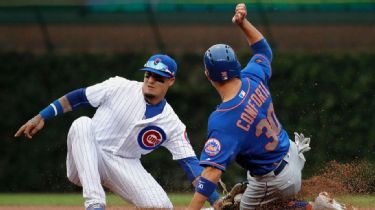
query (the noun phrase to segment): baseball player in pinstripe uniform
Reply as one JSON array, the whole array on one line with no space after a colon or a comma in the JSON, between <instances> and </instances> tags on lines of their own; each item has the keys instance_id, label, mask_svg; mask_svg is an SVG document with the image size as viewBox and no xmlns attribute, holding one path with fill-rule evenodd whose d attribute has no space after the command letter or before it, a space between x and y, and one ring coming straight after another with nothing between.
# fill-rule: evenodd
<instances>
[{"instance_id":1,"label":"baseball player in pinstripe uniform","mask_svg":"<svg viewBox=\"0 0 375 210\"><path fill-rule=\"evenodd\" d=\"M167 148L171 153L174 160L178 160L187 173L189 179L192 183L201 173L203 169L199 164L195 154L187 138L186 128L166 100L165 96L169 88L174 84L177 68L176 62L167 55L158 54L151 57L140 71L144 71L144 82L133 81L120 77L114 77L95 85L73 91L56 100L27 122L16 132L15 137L24 135L30 139L40 130L44 127L45 121L53 117L79 108L83 106L91 106L97 108L93 118L85 117L80 117L73 122L68 133L67 145L68 149L67 160L67 175L69 180L76 185L82 186L86 210L105 210L106 201L103 186L107 187L127 201L131 202L139 209L149 208L156 209L173 209L172 204L166 193L156 181L145 169L141 164L140 157L162 146ZM212 204L218 199L218 193L214 192L208 201Z\"/></svg>"},{"instance_id":2,"label":"baseball player in pinstripe uniform","mask_svg":"<svg viewBox=\"0 0 375 210\"><path fill-rule=\"evenodd\" d=\"M301 174L305 161L303 152L310 150L309 144L310 139L296 133L294 141L289 140L288 135L276 117L271 95L268 86L268 82L272 74L271 70L272 52L270 47L260 32L246 19L247 11L244 4L237 4L233 20L244 33L250 46L254 53L245 68L242 69L232 48L224 44L218 44L211 47L207 50L204 56L205 72L207 77L222 98L222 102L211 115L208 121L208 137L201 155L200 164L206 167L196 186L196 191L188 209L192 210L200 209L205 201L214 191L223 172L231 162L235 160L241 166L248 171L248 185L240 201L240 209L254 209L278 200L285 200L299 192L301 184ZM284 207L277 207L281 209L308 209L312 206L308 202L300 201L295 201Z\"/></svg>"}]
</instances>

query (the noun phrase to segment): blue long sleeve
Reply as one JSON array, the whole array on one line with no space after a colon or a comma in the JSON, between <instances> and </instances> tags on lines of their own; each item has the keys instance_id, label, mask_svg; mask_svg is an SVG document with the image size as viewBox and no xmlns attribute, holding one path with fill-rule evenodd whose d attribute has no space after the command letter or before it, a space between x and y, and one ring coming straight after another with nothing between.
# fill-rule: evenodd
<instances>
[{"instance_id":1,"label":"blue long sleeve","mask_svg":"<svg viewBox=\"0 0 375 210\"><path fill-rule=\"evenodd\" d=\"M81 107L90 106L90 104L86 96L86 90L85 88L82 88L69 92L66 96L72 108L72 110L75 110Z\"/></svg>"},{"instance_id":2,"label":"blue long sleeve","mask_svg":"<svg viewBox=\"0 0 375 210\"><path fill-rule=\"evenodd\" d=\"M270 46L266 40L267 39L263 39L257 42L252 45L251 46L252 49L254 54L261 54L265 56L271 63L272 59L272 51L270 47Z\"/></svg>"}]
</instances>

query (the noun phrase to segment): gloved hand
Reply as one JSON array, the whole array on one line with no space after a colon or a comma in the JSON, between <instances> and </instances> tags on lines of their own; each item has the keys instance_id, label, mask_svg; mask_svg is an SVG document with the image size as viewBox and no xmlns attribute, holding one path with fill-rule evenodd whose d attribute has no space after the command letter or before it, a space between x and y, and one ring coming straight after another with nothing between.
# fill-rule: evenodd
<instances>
[{"instance_id":1,"label":"gloved hand","mask_svg":"<svg viewBox=\"0 0 375 210\"><path fill-rule=\"evenodd\" d=\"M298 151L299 153L303 153L309 151L311 149L310 144L310 138L305 138L303 133L299 134L296 132L294 132L295 138L295 142L297 146Z\"/></svg>"},{"instance_id":2,"label":"gloved hand","mask_svg":"<svg viewBox=\"0 0 375 210\"><path fill-rule=\"evenodd\" d=\"M248 182L247 181L243 181L245 182L238 183L232 187L232 188L228 194L221 198L219 200L220 204L218 209L217 207L214 209L229 210L239 210L240 206L241 198L243 194L247 187Z\"/></svg>"}]
</instances>

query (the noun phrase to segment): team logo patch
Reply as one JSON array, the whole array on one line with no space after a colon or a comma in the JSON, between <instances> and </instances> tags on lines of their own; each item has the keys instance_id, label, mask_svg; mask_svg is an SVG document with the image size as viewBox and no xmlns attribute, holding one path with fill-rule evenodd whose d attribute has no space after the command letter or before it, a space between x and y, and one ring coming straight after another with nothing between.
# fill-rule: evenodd
<instances>
[{"instance_id":1,"label":"team logo patch","mask_svg":"<svg viewBox=\"0 0 375 210\"><path fill-rule=\"evenodd\" d=\"M158 58L154 60L154 65L156 65L160 62L162 61L160 60L162 59Z\"/></svg>"},{"instance_id":2,"label":"team logo patch","mask_svg":"<svg viewBox=\"0 0 375 210\"><path fill-rule=\"evenodd\" d=\"M218 154L221 150L221 144L218 140L214 138L209 138L211 139L208 139L204 147L204 149L208 156L214 156Z\"/></svg>"},{"instance_id":3,"label":"team logo patch","mask_svg":"<svg viewBox=\"0 0 375 210\"><path fill-rule=\"evenodd\" d=\"M247 93L243 90L242 89L239 95L240 98L244 98L244 97L246 94Z\"/></svg>"},{"instance_id":4,"label":"team logo patch","mask_svg":"<svg viewBox=\"0 0 375 210\"><path fill-rule=\"evenodd\" d=\"M152 150L158 148L166 139L166 135L164 131L160 128L156 126L148 126L141 130L141 131L138 135L138 142L139 146L146 150Z\"/></svg>"}]
</instances>

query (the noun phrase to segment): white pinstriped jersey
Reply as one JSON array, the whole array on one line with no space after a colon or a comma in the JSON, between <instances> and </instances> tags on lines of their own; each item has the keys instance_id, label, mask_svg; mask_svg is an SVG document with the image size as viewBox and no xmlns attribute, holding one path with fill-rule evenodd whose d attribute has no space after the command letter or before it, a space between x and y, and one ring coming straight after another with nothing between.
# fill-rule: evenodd
<instances>
[{"instance_id":1,"label":"white pinstriped jersey","mask_svg":"<svg viewBox=\"0 0 375 210\"><path fill-rule=\"evenodd\" d=\"M166 147L171 153L174 160L195 156L195 154L186 136L186 127L177 116L171 106L167 102L162 113L148 119L144 119L144 115L146 110L146 103L142 91L143 82L131 81L121 77L113 77L101 83L96 84L86 88L86 94L87 98L91 105L97 108L96 112L92 119L93 131L96 140L102 149L126 158L139 158L143 155L149 153L160 146Z\"/></svg>"}]
</instances>

